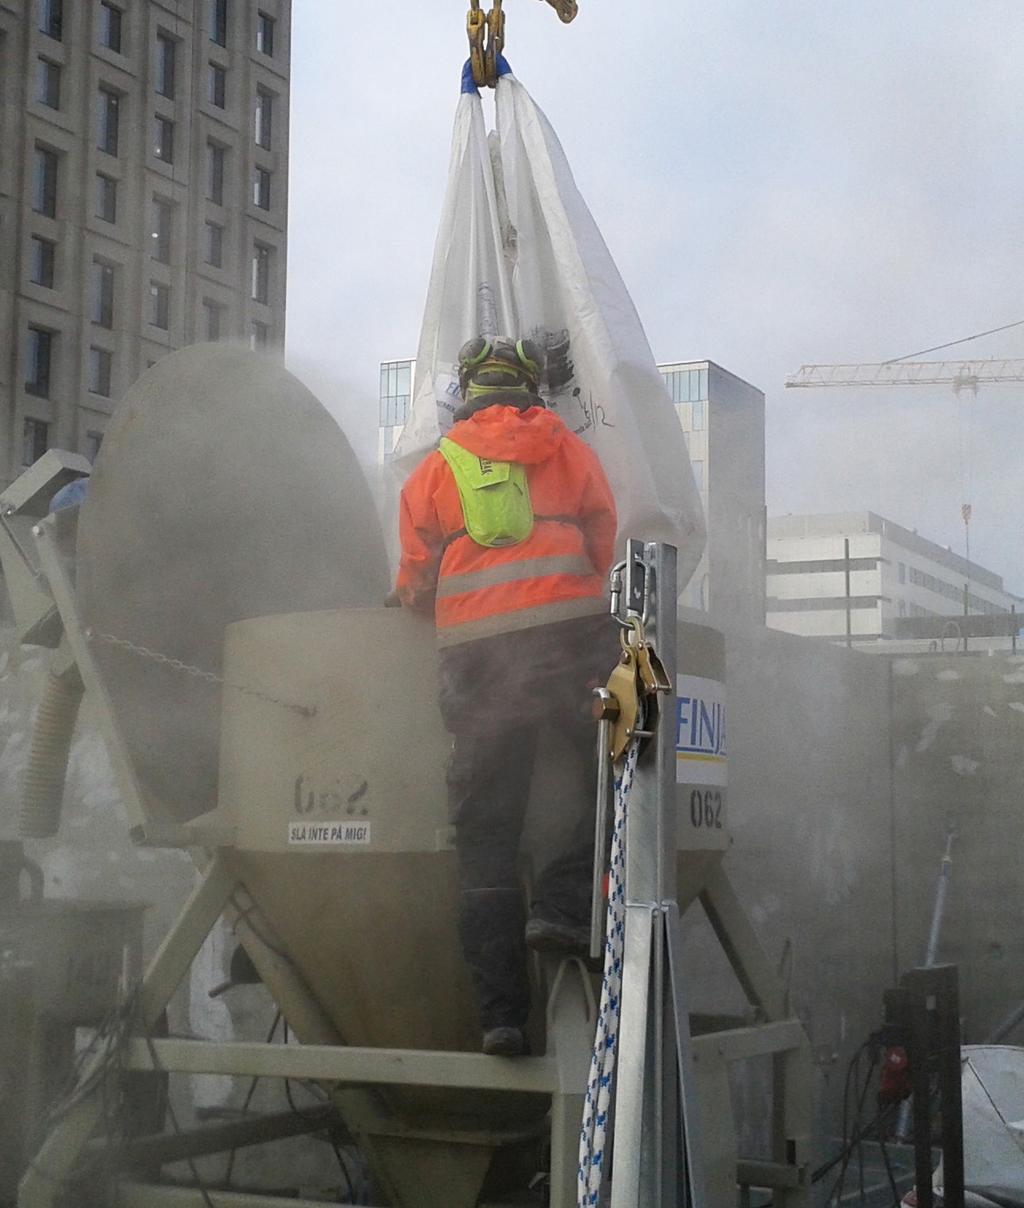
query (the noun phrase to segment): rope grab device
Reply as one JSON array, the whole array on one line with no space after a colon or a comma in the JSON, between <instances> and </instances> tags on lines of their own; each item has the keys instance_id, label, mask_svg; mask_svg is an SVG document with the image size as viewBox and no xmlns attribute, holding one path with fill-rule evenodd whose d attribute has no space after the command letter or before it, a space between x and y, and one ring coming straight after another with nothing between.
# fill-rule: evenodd
<instances>
[{"instance_id":1,"label":"rope grab device","mask_svg":"<svg viewBox=\"0 0 1024 1208\"><path fill-rule=\"evenodd\" d=\"M470 48L470 60L473 78L477 86L495 87L497 78L497 59L503 52L505 36L505 16L502 6L504 0L492 0L492 7L485 13L480 4L480 0L470 0L470 6L467 16L467 31ZM576 0L546 0L555 10L562 22L567 24L574 19L578 12Z\"/></svg>"}]
</instances>

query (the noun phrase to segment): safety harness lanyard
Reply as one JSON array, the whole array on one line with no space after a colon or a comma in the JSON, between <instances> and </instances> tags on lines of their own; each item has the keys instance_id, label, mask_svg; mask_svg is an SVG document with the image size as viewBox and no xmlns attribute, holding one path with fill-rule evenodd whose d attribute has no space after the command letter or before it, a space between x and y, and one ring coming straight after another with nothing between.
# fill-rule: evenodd
<instances>
[{"instance_id":1,"label":"safety harness lanyard","mask_svg":"<svg viewBox=\"0 0 1024 1208\"><path fill-rule=\"evenodd\" d=\"M583 1114L579 1153L577 1205L581 1208L591 1208L598 1203L611 1133L610 1114L618 1040L622 985L626 909L625 900L625 856L627 808L638 757L639 741L634 739L627 751L615 782L615 801L611 844L602 992Z\"/></svg>"}]
</instances>

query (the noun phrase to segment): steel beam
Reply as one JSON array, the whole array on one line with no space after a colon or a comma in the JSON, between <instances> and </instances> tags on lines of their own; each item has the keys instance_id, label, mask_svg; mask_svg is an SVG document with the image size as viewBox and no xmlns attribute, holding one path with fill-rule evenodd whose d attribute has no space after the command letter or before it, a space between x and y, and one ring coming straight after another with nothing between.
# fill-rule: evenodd
<instances>
[{"instance_id":1,"label":"steel beam","mask_svg":"<svg viewBox=\"0 0 1024 1208\"><path fill-rule=\"evenodd\" d=\"M151 1169L170 1163L321 1131L342 1123L339 1115L333 1107L312 1107L299 1114L293 1110L170 1133L134 1138L116 1146L100 1139L89 1146L107 1163L114 1162L123 1167L143 1167Z\"/></svg>"},{"instance_id":2,"label":"steel beam","mask_svg":"<svg viewBox=\"0 0 1024 1208\"><path fill-rule=\"evenodd\" d=\"M255 1192L211 1190L134 1182L121 1182L118 1187L118 1208L323 1208L323 1202L275 1196L264 1196Z\"/></svg>"},{"instance_id":3,"label":"steel beam","mask_svg":"<svg viewBox=\"0 0 1024 1208\"><path fill-rule=\"evenodd\" d=\"M271 1045L255 1042L218 1043L177 1039L135 1039L127 1045L127 1067L135 1070L306 1079L353 1084L408 1086L442 1086L447 1088L497 1090L524 1093L552 1093L558 1089L558 1065L546 1058L520 1058L514 1062L472 1053L362 1048L320 1045Z\"/></svg>"}]
</instances>

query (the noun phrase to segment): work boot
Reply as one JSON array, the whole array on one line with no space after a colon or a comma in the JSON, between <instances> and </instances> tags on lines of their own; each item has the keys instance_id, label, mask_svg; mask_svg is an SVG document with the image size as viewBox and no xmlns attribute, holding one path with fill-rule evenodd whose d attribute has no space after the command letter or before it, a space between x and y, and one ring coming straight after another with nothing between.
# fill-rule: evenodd
<instances>
[{"instance_id":1,"label":"work boot","mask_svg":"<svg viewBox=\"0 0 1024 1208\"><path fill-rule=\"evenodd\" d=\"M529 919L525 931L525 941L528 947L536 951L584 957L589 957L590 941L590 926L586 925L561 922L536 916Z\"/></svg>"},{"instance_id":2,"label":"work boot","mask_svg":"<svg viewBox=\"0 0 1024 1208\"><path fill-rule=\"evenodd\" d=\"M499 888L466 890L460 894L459 931L464 956L470 972L476 996L483 1033L521 1031L529 1015L530 997L524 941L525 910L520 889Z\"/></svg>"},{"instance_id":3,"label":"work boot","mask_svg":"<svg viewBox=\"0 0 1024 1208\"><path fill-rule=\"evenodd\" d=\"M482 1052L489 1055L512 1057L525 1055L528 1051L526 1038L522 1029L508 1026L499 1026L488 1030L483 1034Z\"/></svg>"}]
</instances>

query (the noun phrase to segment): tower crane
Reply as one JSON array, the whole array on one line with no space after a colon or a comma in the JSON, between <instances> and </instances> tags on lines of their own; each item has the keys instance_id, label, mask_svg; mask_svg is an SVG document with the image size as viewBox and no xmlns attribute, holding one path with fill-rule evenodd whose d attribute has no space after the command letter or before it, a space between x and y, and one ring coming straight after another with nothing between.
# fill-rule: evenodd
<instances>
[{"instance_id":1,"label":"tower crane","mask_svg":"<svg viewBox=\"0 0 1024 1208\"><path fill-rule=\"evenodd\" d=\"M1006 358L987 358L937 361L921 361L898 359L878 363L828 364L806 364L785 379L786 388L913 386L949 384L957 396L965 389L976 395L980 385L1017 382L1024 382L1024 359ZM970 523L973 505L965 500L960 506L965 532L965 551L968 565L970 561ZM965 615L967 610L967 593L965 588Z\"/></svg>"},{"instance_id":2,"label":"tower crane","mask_svg":"<svg viewBox=\"0 0 1024 1208\"><path fill-rule=\"evenodd\" d=\"M920 361L901 360L862 364L806 364L785 379L786 388L885 386L949 384L957 394L966 388L976 392L979 385L1009 382L1024 382L1024 359L991 358L971 360Z\"/></svg>"}]
</instances>

